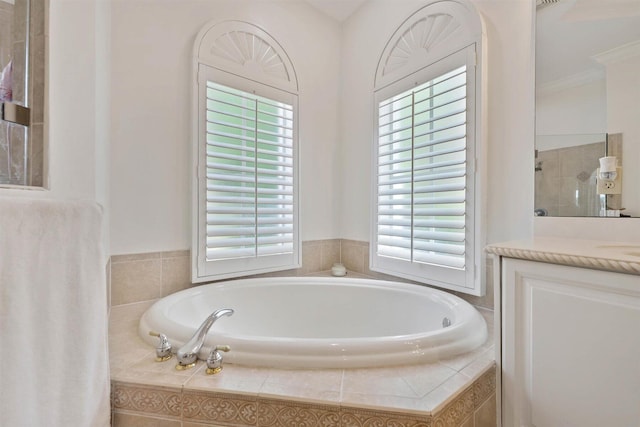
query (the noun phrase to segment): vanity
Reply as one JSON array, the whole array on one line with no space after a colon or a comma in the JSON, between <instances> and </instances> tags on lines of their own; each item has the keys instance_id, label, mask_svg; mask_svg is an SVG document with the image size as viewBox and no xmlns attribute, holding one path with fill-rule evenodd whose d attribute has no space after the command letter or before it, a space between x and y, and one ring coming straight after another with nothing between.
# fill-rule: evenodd
<instances>
[{"instance_id":1,"label":"vanity","mask_svg":"<svg viewBox=\"0 0 640 427\"><path fill-rule=\"evenodd\" d=\"M494 256L494 271L501 273L496 276L496 298L500 300L501 345L495 360L501 365L502 376L498 391L501 402L502 426L640 426L640 244L540 237L532 240L493 244L486 251Z\"/></svg>"}]
</instances>

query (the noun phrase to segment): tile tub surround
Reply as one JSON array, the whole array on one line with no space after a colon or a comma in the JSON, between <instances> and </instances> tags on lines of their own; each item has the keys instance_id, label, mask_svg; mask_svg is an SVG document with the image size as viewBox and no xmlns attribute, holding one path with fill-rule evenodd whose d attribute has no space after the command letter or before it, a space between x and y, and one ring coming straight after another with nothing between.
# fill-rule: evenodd
<instances>
[{"instance_id":1,"label":"tile tub surround","mask_svg":"<svg viewBox=\"0 0 640 427\"><path fill-rule=\"evenodd\" d=\"M258 368L226 364L222 373L213 376L205 375L202 361L193 370L175 371L175 358L163 363L156 363L154 349L137 337L137 327L140 316L154 301L115 306L111 309L109 343L111 356L113 427L148 426L202 427L207 426L337 426L405 426L409 427L448 426L481 427L495 426L495 372L492 311L480 309L489 328L489 339L481 348L469 353L429 364L369 369L294 370Z\"/></svg>"},{"instance_id":2,"label":"tile tub surround","mask_svg":"<svg viewBox=\"0 0 640 427\"><path fill-rule=\"evenodd\" d=\"M159 252L140 254L111 256L110 271L111 301L112 306L135 302L153 300L187 288L191 286L191 269L190 250Z\"/></svg>"},{"instance_id":3,"label":"tile tub surround","mask_svg":"<svg viewBox=\"0 0 640 427\"><path fill-rule=\"evenodd\" d=\"M112 306L151 300L191 287L191 257L189 249L180 251L159 252L111 256L110 282L111 290L111 302ZM328 240L302 242L302 267L295 270L265 274L261 276L301 276L330 270L333 263L340 262L340 239L330 239Z\"/></svg>"},{"instance_id":4,"label":"tile tub surround","mask_svg":"<svg viewBox=\"0 0 640 427\"><path fill-rule=\"evenodd\" d=\"M111 302L113 306L151 300L191 287L191 261L189 249L180 251L160 252L126 255L112 255L111 260ZM342 262L348 270L347 277L370 278L415 283L407 280L378 273L369 269L369 243L345 239L329 239L302 242L302 268L266 274L260 276L295 276L316 275L320 273L329 274L332 264ZM455 292L450 292L468 301L473 305L493 310L493 265L488 258L486 266L486 292L484 296L478 297Z\"/></svg>"}]
</instances>

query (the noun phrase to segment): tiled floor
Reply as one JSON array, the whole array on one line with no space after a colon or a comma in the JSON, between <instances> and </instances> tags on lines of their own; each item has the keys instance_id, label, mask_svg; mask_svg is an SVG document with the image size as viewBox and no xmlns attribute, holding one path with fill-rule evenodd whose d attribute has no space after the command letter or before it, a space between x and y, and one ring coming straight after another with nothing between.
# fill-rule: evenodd
<instances>
[{"instance_id":1,"label":"tiled floor","mask_svg":"<svg viewBox=\"0 0 640 427\"><path fill-rule=\"evenodd\" d=\"M480 309L489 329L489 338L483 346L469 353L428 364L370 369L349 369L297 370L258 368L227 364L219 375L205 375L205 364L201 362L193 369L185 371L175 371L175 359L161 363L155 362L155 350L138 337L137 327L140 316L154 301L112 307L110 318L111 377L114 384L136 385L145 389L178 390L183 393L211 392L234 395L236 400L245 396L250 403L260 399L317 405L365 410L385 411L429 418L456 399L480 377L494 368L493 326L493 311ZM125 411L117 414L114 420L128 417ZM168 410L167 417L183 417ZM151 398L140 397L142 403ZM151 411L156 416L164 416Z\"/></svg>"}]
</instances>

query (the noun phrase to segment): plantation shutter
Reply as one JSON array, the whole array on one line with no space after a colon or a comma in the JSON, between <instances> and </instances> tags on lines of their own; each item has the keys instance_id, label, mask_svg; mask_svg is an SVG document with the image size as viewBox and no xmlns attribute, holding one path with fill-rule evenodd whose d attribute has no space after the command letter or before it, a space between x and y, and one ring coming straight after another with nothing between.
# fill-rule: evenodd
<instances>
[{"instance_id":1,"label":"plantation shutter","mask_svg":"<svg viewBox=\"0 0 640 427\"><path fill-rule=\"evenodd\" d=\"M200 181L203 185L205 210L200 227L206 234L201 259L209 276L229 277L298 266L298 246L296 189L294 102L284 102L292 95L284 93L280 96L269 97L223 85L213 79L203 78L201 82L204 107L203 129L206 141L203 155L204 173ZM269 88L268 94L280 95L277 90Z\"/></svg>"},{"instance_id":2,"label":"plantation shutter","mask_svg":"<svg viewBox=\"0 0 640 427\"><path fill-rule=\"evenodd\" d=\"M374 258L371 262L377 270L447 287L466 286L469 271L473 272L473 231L469 213L472 212L473 154L470 144L474 137L468 133L474 112L470 112L468 67L462 55L463 60L445 68L421 83L394 95L378 97L377 108L377 138L375 194L377 205L374 221Z\"/></svg>"}]
</instances>

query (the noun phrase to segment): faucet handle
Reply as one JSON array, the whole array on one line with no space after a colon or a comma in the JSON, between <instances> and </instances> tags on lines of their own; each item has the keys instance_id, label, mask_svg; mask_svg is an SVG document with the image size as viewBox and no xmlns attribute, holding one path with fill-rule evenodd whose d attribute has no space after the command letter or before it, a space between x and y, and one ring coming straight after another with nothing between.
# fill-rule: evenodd
<instances>
[{"instance_id":1,"label":"faucet handle","mask_svg":"<svg viewBox=\"0 0 640 427\"><path fill-rule=\"evenodd\" d=\"M206 361L207 365L206 374L210 375L219 373L222 369L223 356L219 352L227 352L231 350L230 346L226 345L217 345L211 352Z\"/></svg>"},{"instance_id":2,"label":"faucet handle","mask_svg":"<svg viewBox=\"0 0 640 427\"><path fill-rule=\"evenodd\" d=\"M158 345L155 350L156 350L156 362L162 362L171 359L172 355L172 347L167 338L164 334L153 331L149 331L149 335L152 336L158 337L160 341Z\"/></svg>"}]
</instances>

